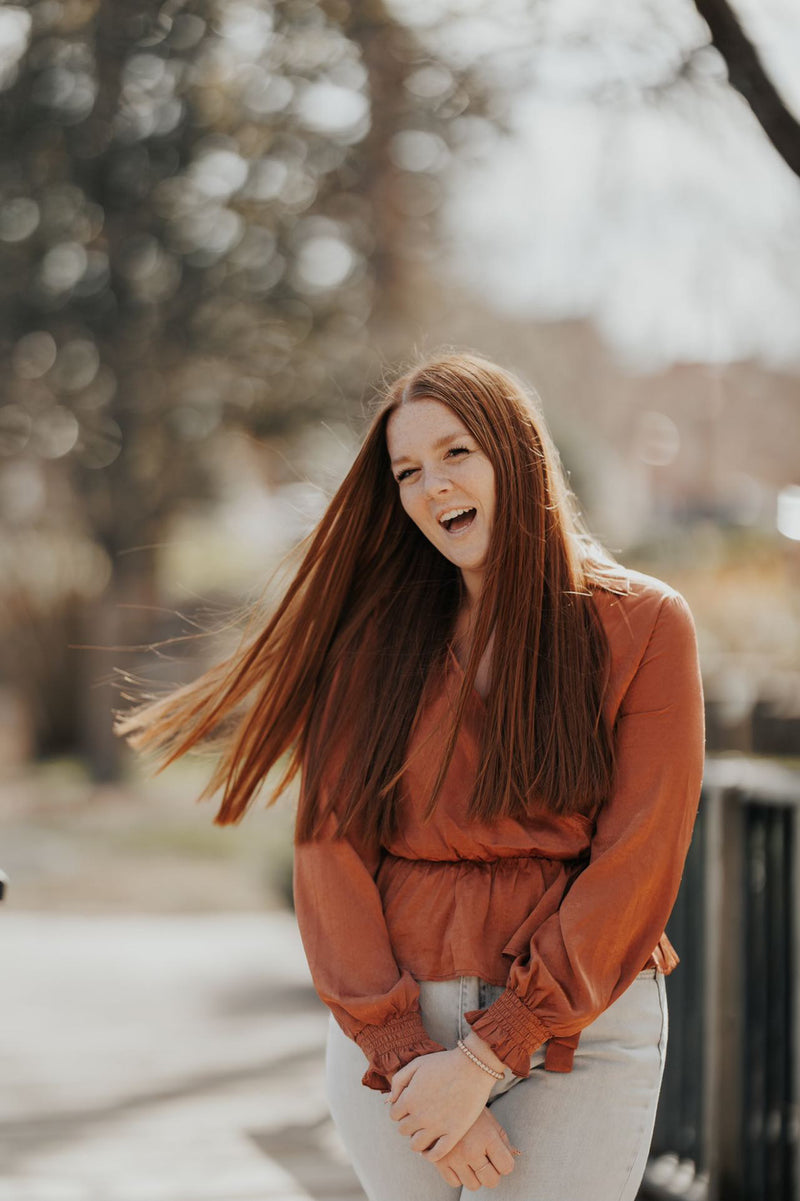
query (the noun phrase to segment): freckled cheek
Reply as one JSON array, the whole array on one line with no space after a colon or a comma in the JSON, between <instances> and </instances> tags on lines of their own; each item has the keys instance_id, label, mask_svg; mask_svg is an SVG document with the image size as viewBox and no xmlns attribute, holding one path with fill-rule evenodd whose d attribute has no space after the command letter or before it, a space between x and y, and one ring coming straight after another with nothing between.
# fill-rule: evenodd
<instances>
[{"instance_id":1,"label":"freckled cheek","mask_svg":"<svg viewBox=\"0 0 800 1201\"><path fill-rule=\"evenodd\" d=\"M416 505L405 500L403 507L411 520L420 528L424 528L426 524L426 511L423 505Z\"/></svg>"}]
</instances>

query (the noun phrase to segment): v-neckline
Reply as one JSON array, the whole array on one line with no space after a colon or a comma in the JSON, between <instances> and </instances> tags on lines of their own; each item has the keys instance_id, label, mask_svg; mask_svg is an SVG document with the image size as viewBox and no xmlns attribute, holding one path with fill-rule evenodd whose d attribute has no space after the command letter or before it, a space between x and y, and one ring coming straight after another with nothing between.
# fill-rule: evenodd
<instances>
[{"instance_id":1,"label":"v-neckline","mask_svg":"<svg viewBox=\"0 0 800 1201\"><path fill-rule=\"evenodd\" d=\"M462 679L464 678L464 671L456 655L451 642L447 643L448 650L458 672ZM486 705L486 699L480 693L473 683L471 693L479 702L483 709Z\"/></svg>"}]
</instances>

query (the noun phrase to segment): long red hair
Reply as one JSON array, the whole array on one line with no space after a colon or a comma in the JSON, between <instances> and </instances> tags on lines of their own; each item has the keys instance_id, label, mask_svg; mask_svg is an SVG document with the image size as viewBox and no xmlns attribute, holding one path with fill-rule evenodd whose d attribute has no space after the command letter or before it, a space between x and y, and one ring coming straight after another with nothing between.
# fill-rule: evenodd
<instances>
[{"instance_id":1,"label":"long red hair","mask_svg":"<svg viewBox=\"0 0 800 1201\"><path fill-rule=\"evenodd\" d=\"M407 743L426 685L443 667L464 590L460 572L419 530L402 508L385 441L387 419L398 406L433 398L449 406L477 441L494 468L496 496L491 543L473 629L472 647L426 815L432 815L481 658L493 629L492 682L486 701L483 754L469 803L469 816L484 821L523 814L533 803L561 814L594 812L610 792L614 769L613 736L602 717L609 666L608 643L593 604L593 590L628 591L624 570L586 530L534 393L508 371L474 353L446 353L415 363L380 396L361 449L314 530L289 555L301 560L281 600L266 622L255 609L238 648L194 681L116 715L115 731L137 749L157 751L161 769L198 744L218 746L221 754L200 800L223 788L215 824L239 822L274 764L290 751L285 772L266 804L273 804L302 767L303 780L294 833L297 842L315 838L324 817L319 799L323 784L343 834L351 830L377 846L395 835ZM334 747L339 767L331 779Z\"/></svg>"}]
</instances>

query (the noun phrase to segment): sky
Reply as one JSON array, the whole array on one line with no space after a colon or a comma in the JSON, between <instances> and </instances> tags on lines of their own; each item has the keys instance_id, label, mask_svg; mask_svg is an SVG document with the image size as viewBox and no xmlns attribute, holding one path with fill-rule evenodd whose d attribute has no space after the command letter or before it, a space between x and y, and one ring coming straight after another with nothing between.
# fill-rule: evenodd
<instances>
[{"instance_id":1,"label":"sky","mask_svg":"<svg viewBox=\"0 0 800 1201\"><path fill-rule=\"evenodd\" d=\"M689 0L607 0L552 0L548 2L461 0L453 6L428 0L391 0L391 9L449 62L474 67L499 90L507 132L481 131L446 168L442 233L453 278L514 319L551 320L588 317L632 372L656 372L676 362L725 363L751 359L775 370L800 370L800 181L777 155L743 99L729 86L724 61L707 43L707 29ZM789 0L737 0L736 9L788 105L800 118L800 74L791 66L800 60L800 6Z\"/></svg>"}]
</instances>

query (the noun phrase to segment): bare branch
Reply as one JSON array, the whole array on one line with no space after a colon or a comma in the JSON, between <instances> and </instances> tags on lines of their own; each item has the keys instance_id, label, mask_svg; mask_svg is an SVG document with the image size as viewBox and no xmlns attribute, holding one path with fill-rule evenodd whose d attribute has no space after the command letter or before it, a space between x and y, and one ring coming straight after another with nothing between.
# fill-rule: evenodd
<instances>
[{"instance_id":1,"label":"bare branch","mask_svg":"<svg viewBox=\"0 0 800 1201\"><path fill-rule=\"evenodd\" d=\"M764 68L753 45L747 36L727 0L695 0L697 10L709 27L713 44L725 61L731 85L743 96L772 144L793 172L800 177L800 123L788 109Z\"/></svg>"}]
</instances>

